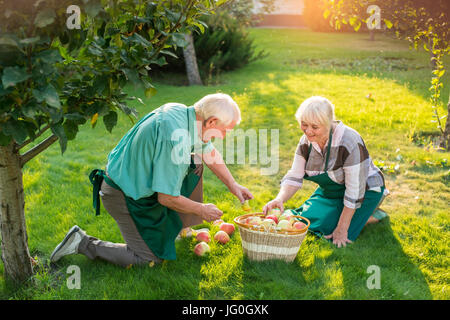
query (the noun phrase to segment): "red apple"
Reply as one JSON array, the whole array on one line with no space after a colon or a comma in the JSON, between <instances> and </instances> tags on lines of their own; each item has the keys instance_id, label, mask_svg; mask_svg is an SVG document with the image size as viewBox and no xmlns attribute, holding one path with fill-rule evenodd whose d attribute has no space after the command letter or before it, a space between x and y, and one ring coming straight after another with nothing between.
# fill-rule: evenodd
<instances>
[{"instance_id":1,"label":"red apple","mask_svg":"<svg viewBox=\"0 0 450 320\"><path fill-rule=\"evenodd\" d=\"M302 229L306 227L306 224L302 222L298 221L296 221L293 225L293 229Z\"/></svg>"},{"instance_id":2,"label":"red apple","mask_svg":"<svg viewBox=\"0 0 450 320\"><path fill-rule=\"evenodd\" d=\"M230 239L229 235L225 232L225 231L221 230L217 232L214 237L215 240L223 244L226 244Z\"/></svg>"},{"instance_id":3,"label":"red apple","mask_svg":"<svg viewBox=\"0 0 450 320\"><path fill-rule=\"evenodd\" d=\"M274 214L271 214L269 215L268 215L264 218L268 219L272 219L277 225L278 221L278 217Z\"/></svg>"},{"instance_id":4,"label":"red apple","mask_svg":"<svg viewBox=\"0 0 450 320\"><path fill-rule=\"evenodd\" d=\"M201 231L196 234L196 239L199 241L210 242L211 239L210 236L209 232L205 231Z\"/></svg>"},{"instance_id":5,"label":"red apple","mask_svg":"<svg viewBox=\"0 0 450 320\"><path fill-rule=\"evenodd\" d=\"M202 256L208 252L210 252L210 248L208 244L207 243L202 241L203 242L198 243L194 248L194 253L199 256Z\"/></svg>"},{"instance_id":6,"label":"red apple","mask_svg":"<svg viewBox=\"0 0 450 320\"><path fill-rule=\"evenodd\" d=\"M229 223L222 223L220 226L220 230L224 231L229 235L231 236L235 230L235 226L233 224Z\"/></svg>"}]
</instances>

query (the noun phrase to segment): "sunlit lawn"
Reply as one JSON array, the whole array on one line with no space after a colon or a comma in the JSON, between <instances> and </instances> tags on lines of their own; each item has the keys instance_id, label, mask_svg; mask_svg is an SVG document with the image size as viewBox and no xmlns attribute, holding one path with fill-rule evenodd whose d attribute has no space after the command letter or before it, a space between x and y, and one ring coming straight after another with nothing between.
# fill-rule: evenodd
<instances>
[{"instance_id":1,"label":"sunlit lawn","mask_svg":"<svg viewBox=\"0 0 450 320\"><path fill-rule=\"evenodd\" d=\"M294 117L298 105L310 95L324 95L336 105L336 117L362 134L373 160L392 168L398 164L397 171L384 173L391 194L382 206L391 218L365 228L356 242L344 249L337 249L332 244L308 234L294 263L275 262L255 263L243 257L238 231L226 247L213 243L211 255L201 258L193 255L194 239L185 239L177 243L177 259L152 268L147 266L124 269L99 261L92 261L81 255L64 257L53 269L43 268L34 277L35 285L14 292L3 288L3 267L0 262L0 298L37 299L449 299L449 239L450 168L444 159L449 160L449 152L430 152L411 139L415 135L427 139L428 132L437 132L436 125L431 122L432 111L428 98L430 74L428 53L408 50L408 44L380 37L371 43L365 34L324 34L292 29L252 29L251 33L259 47L271 55L240 70L220 75L210 86L182 87L168 84L166 80L157 83L158 94L147 100L139 88L127 88L128 93L143 98L145 105L135 104L141 116L166 102L179 102L190 105L206 94L221 91L232 95L240 106L243 120L239 129L270 129L279 129L279 162L255 165L229 164L230 169L239 183L248 187L255 197L251 204L256 211L277 194L280 179L290 167L296 146L301 135ZM30 252L46 265L52 251L72 225L77 224L91 235L108 241L123 242L118 227L105 210L97 218L92 208L91 191L88 175L92 169L104 167L108 153L132 125L127 117L121 116L117 126L110 135L100 122L94 129L84 126L62 157L57 144L25 166L24 172L27 224ZM209 170L205 170L204 200L217 204L224 212L224 220L229 221L242 213L238 202ZM81 290L71 290L66 287L66 268L71 265L79 265L81 272ZM314 190L315 184L306 181L304 187L285 206L292 208L300 206ZM372 265L380 266L381 289L369 290L366 284L368 277L367 268ZM279 168L274 175L262 175L260 170L271 165ZM449 75L444 76L443 102L447 102ZM443 106L439 115L445 115Z\"/></svg>"}]
</instances>

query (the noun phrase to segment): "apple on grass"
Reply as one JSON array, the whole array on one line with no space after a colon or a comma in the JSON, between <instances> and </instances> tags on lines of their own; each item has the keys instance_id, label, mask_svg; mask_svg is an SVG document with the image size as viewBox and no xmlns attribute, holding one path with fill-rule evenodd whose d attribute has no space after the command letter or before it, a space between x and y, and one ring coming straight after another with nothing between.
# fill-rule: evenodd
<instances>
[{"instance_id":1,"label":"apple on grass","mask_svg":"<svg viewBox=\"0 0 450 320\"><path fill-rule=\"evenodd\" d=\"M198 232L196 236L196 239L199 241L207 242L207 244L211 240L209 232L205 231L200 231L202 232Z\"/></svg>"},{"instance_id":2,"label":"apple on grass","mask_svg":"<svg viewBox=\"0 0 450 320\"><path fill-rule=\"evenodd\" d=\"M225 223L225 222L220 225L220 230L224 231L229 235L231 236L235 230L235 226L234 225L230 223Z\"/></svg>"},{"instance_id":3,"label":"apple on grass","mask_svg":"<svg viewBox=\"0 0 450 320\"><path fill-rule=\"evenodd\" d=\"M210 248L208 244L205 242L203 241L199 243L194 247L194 253L199 256L203 256L204 255L208 252L210 252Z\"/></svg>"},{"instance_id":4,"label":"apple on grass","mask_svg":"<svg viewBox=\"0 0 450 320\"><path fill-rule=\"evenodd\" d=\"M221 230L217 232L214 237L215 240L223 244L226 244L230 239L229 235L225 232L225 231Z\"/></svg>"}]
</instances>

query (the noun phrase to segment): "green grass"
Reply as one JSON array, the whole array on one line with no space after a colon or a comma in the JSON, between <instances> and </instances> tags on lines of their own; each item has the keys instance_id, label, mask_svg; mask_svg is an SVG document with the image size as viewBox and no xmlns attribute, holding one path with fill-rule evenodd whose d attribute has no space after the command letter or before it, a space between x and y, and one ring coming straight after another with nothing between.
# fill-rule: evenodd
<instances>
[{"instance_id":1,"label":"green grass","mask_svg":"<svg viewBox=\"0 0 450 320\"><path fill-rule=\"evenodd\" d=\"M33 278L33 285L13 290L4 284L3 266L0 262L0 299L366 299L450 299L449 240L450 169L441 163L450 156L448 152L430 152L413 140L414 136L428 137L427 133L436 131L428 98L430 75L428 53L408 50L407 43L381 37L370 43L366 34L329 34L290 29L252 29L251 34L259 48L267 51L271 55L240 70L220 75L210 86L182 87L168 84L166 80L157 82L158 94L147 100L139 88L126 88L131 95L142 97L146 105L135 104L142 116L164 103L176 101L190 105L206 94L221 91L232 95L241 107L243 121L239 127L243 129L279 129L280 138L278 174L267 176L260 175L261 165L229 165L230 169L238 182L249 188L255 197L251 204L257 210L278 193L279 181L289 168L301 133L294 117L298 105L310 95L325 95L335 104L337 117L362 135L373 159L391 166L399 164L399 169L385 175L390 194L382 206L391 216L379 224L365 227L357 241L341 250L326 242L308 234L293 264L276 261L260 263L251 262L243 255L238 231L227 246L213 244L210 256L199 258L193 254L194 239L184 239L176 244L178 259L152 267L144 266L125 269L100 261L92 261L81 255L67 256L51 268L43 267ZM96 128L82 127L75 141L70 142L65 154L61 155L57 144L28 163L24 168L27 226L30 250L46 267L51 252L72 225L77 224L92 236L115 242L123 242L117 225L103 208L100 216L96 217L92 207L91 186L87 177L91 169L104 167L108 153L132 125L127 117L121 116L117 127L109 135L101 122ZM218 205L224 212L224 220L229 221L242 213L238 202L209 170L205 170L204 200ZM66 285L67 269L71 265L79 265L81 272L81 290L69 290ZM316 185L306 181L304 187L286 204L288 208L298 207L309 197ZM369 290L366 285L368 277L367 268L372 265L379 265L381 273L381 289ZM449 94L449 72L444 77L443 104ZM373 100L365 98L371 92ZM442 106L439 114L445 114Z\"/></svg>"}]
</instances>

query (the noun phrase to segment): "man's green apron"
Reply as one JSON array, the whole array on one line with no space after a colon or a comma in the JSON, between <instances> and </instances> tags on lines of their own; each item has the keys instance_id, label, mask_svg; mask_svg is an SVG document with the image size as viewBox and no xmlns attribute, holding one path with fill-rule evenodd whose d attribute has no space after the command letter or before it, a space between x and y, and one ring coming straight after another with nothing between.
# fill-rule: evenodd
<instances>
[{"instance_id":1,"label":"man's green apron","mask_svg":"<svg viewBox=\"0 0 450 320\"><path fill-rule=\"evenodd\" d=\"M304 179L312 181L319 185L311 197L307 200L298 208L292 211L310 220L311 224L309 230L319 236L332 234L337 225L344 206L343 201L345 193L345 184L339 184L335 182L329 177L327 172L329 156L332 142L332 132L330 131L324 173L314 176L309 176L305 173ZM379 192L369 190L365 192L364 200L360 208L356 210L352 218L348 231L348 239L352 241L356 240L362 229L378 205L382 197L385 187L383 186ZM313 144L310 144L307 157L308 159Z\"/></svg>"},{"instance_id":2,"label":"man's green apron","mask_svg":"<svg viewBox=\"0 0 450 320\"><path fill-rule=\"evenodd\" d=\"M152 252L161 259L172 260L176 260L175 239L182 228L182 222L177 212L161 205L157 199L157 193L155 192L150 196L136 200L124 194L127 207L140 235ZM90 173L89 178L93 186L93 206L98 216L100 212L100 202L99 193L103 179L109 185L114 188L121 191L120 187L117 185L107 176L105 171L100 169L95 169ZM185 197L189 197L199 182L200 178L195 172L196 165L193 161L193 157L191 157L191 163L181 186L180 194Z\"/></svg>"}]
</instances>

